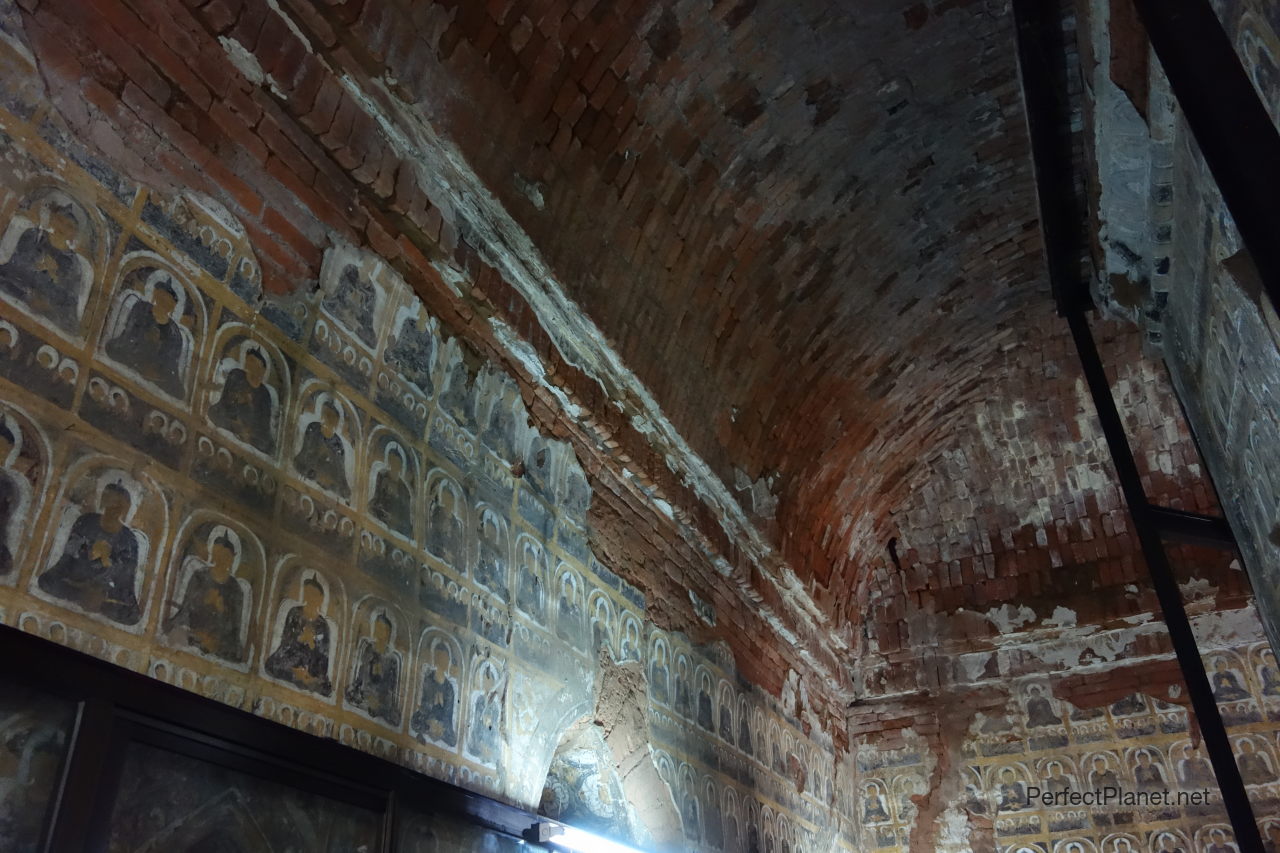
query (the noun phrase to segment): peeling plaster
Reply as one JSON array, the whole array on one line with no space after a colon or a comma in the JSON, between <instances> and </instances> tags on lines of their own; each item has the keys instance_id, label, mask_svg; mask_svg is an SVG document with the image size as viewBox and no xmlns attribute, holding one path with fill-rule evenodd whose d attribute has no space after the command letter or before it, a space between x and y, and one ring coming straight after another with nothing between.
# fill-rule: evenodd
<instances>
[{"instance_id":1,"label":"peeling plaster","mask_svg":"<svg viewBox=\"0 0 1280 853\"><path fill-rule=\"evenodd\" d=\"M249 81L255 85L269 88L275 96L282 100L288 99L277 83L262 67L254 54L242 45L238 40L225 36L220 36L218 40L232 63Z\"/></svg>"},{"instance_id":2,"label":"peeling plaster","mask_svg":"<svg viewBox=\"0 0 1280 853\"><path fill-rule=\"evenodd\" d=\"M1036 620L1036 614L1032 609L1024 605L1017 606L1006 603L997 608L989 609L985 615L988 620L1001 634L1009 634Z\"/></svg>"}]
</instances>

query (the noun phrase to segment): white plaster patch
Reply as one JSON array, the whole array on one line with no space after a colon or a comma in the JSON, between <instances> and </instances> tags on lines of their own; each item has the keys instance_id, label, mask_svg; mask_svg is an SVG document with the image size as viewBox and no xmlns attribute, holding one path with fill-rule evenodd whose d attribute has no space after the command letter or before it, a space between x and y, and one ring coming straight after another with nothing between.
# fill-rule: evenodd
<instances>
[{"instance_id":1,"label":"white plaster patch","mask_svg":"<svg viewBox=\"0 0 1280 853\"><path fill-rule=\"evenodd\" d=\"M259 86L266 86L278 97L283 100L288 100L275 80L262 68L255 55L236 40L226 36L220 36L219 41L233 64L252 84Z\"/></svg>"},{"instance_id":2,"label":"white plaster patch","mask_svg":"<svg viewBox=\"0 0 1280 853\"><path fill-rule=\"evenodd\" d=\"M1001 634L1008 634L1036 621L1035 611L1024 605L1015 606L1007 603L997 608L988 609L985 616Z\"/></svg>"},{"instance_id":3,"label":"white plaster patch","mask_svg":"<svg viewBox=\"0 0 1280 853\"><path fill-rule=\"evenodd\" d=\"M971 825L968 812L958 804L951 804L939 817L937 821L938 832L937 837L937 844L942 848L960 853L964 851L971 851L970 842Z\"/></svg>"},{"instance_id":4,"label":"white plaster patch","mask_svg":"<svg viewBox=\"0 0 1280 853\"><path fill-rule=\"evenodd\" d=\"M1077 626L1077 612L1061 606L1057 606L1050 617L1043 622L1045 627L1057 627L1070 628Z\"/></svg>"},{"instance_id":5,"label":"white plaster patch","mask_svg":"<svg viewBox=\"0 0 1280 853\"><path fill-rule=\"evenodd\" d=\"M277 0L267 0L267 5L281 18L291 31L302 43L306 48L308 52L314 54L314 49L308 38L302 30L291 17L282 10L279 5Z\"/></svg>"}]
</instances>

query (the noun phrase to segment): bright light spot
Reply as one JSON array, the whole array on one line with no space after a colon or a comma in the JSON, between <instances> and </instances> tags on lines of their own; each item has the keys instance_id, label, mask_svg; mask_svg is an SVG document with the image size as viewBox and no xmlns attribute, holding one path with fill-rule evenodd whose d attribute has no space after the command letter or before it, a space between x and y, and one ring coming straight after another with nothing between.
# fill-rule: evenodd
<instances>
[{"instance_id":1,"label":"bright light spot","mask_svg":"<svg viewBox=\"0 0 1280 853\"><path fill-rule=\"evenodd\" d=\"M573 827L550 823L542 823L537 825L539 840L576 853L641 853L636 849Z\"/></svg>"}]
</instances>

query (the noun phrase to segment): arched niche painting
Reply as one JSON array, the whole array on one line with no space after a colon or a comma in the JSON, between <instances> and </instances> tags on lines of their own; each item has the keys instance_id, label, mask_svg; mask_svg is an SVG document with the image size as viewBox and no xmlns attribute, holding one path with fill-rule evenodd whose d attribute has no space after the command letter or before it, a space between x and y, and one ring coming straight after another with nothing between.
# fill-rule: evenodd
<instances>
[{"instance_id":1,"label":"arched niche painting","mask_svg":"<svg viewBox=\"0 0 1280 853\"><path fill-rule=\"evenodd\" d=\"M745 695L738 699L738 717L737 744L740 751L750 757L753 753L753 741L750 710Z\"/></svg>"},{"instance_id":2,"label":"arched niche painting","mask_svg":"<svg viewBox=\"0 0 1280 853\"><path fill-rule=\"evenodd\" d=\"M37 575L34 586L37 594L61 606L97 617L134 632L141 630L158 547L167 533L168 508L157 486L145 475L134 475L104 462L89 461L68 472L69 487L61 494L43 570Z\"/></svg>"},{"instance_id":3,"label":"arched niche painting","mask_svg":"<svg viewBox=\"0 0 1280 853\"><path fill-rule=\"evenodd\" d=\"M669 654L665 638L659 636L653 643L650 654L649 673L649 684L650 694L653 700L663 705L668 705L670 696L669 683Z\"/></svg>"},{"instance_id":4,"label":"arched niche painting","mask_svg":"<svg viewBox=\"0 0 1280 853\"><path fill-rule=\"evenodd\" d=\"M1211 789L1216 783L1216 778L1210 762L1200 751L1188 741L1181 741L1170 747L1170 762L1176 769L1177 778L1180 785L1184 790Z\"/></svg>"},{"instance_id":5,"label":"arched niche painting","mask_svg":"<svg viewBox=\"0 0 1280 853\"><path fill-rule=\"evenodd\" d=\"M428 397L434 393L434 375L437 347L436 325L420 301L415 298L411 303L398 309L392 324L392 331L385 350L384 359L386 364Z\"/></svg>"},{"instance_id":6,"label":"arched niche painting","mask_svg":"<svg viewBox=\"0 0 1280 853\"><path fill-rule=\"evenodd\" d=\"M1280 700L1280 672L1275 655L1269 645L1264 644L1255 648L1252 656L1255 663L1254 669L1261 694L1268 701Z\"/></svg>"},{"instance_id":7,"label":"arched niche painting","mask_svg":"<svg viewBox=\"0 0 1280 853\"><path fill-rule=\"evenodd\" d=\"M350 654L348 683L344 693L344 704L365 716L394 729L400 728L402 717L402 688L406 656L403 650L402 615L390 605L368 597L358 605L353 623L353 646Z\"/></svg>"},{"instance_id":8,"label":"arched niche painting","mask_svg":"<svg viewBox=\"0 0 1280 853\"><path fill-rule=\"evenodd\" d=\"M1106 751L1102 751L1088 755L1084 763L1088 768L1088 782L1090 789L1097 790L1109 787L1118 788L1120 784L1120 778L1117 770L1121 763L1114 755Z\"/></svg>"},{"instance_id":9,"label":"arched niche painting","mask_svg":"<svg viewBox=\"0 0 1280 853\"><path fill-rule=\"evenodd\" d=\"M162 637L168 645L238 668L245 668L252 652L250 641L256 603L264 586L265 552L257 537L241 525L207 513L200 513L188 520L178 534L178 544L170 564L170 575L161 624Z\"/></svg>"},{"instance_id":10,"label":"arched niche painting","mask_svg":"<svg viewBox=\"0 0 1280 853\"><path fill-rule=\"evenodd\" d=\"M714 849L722 849L724 845L724 827L720 807L720 795L712 779L707 776L702 785L703 795L702 799L704 816L704 836L707 844Z\"/></svg>"},{"instance_id":11,"label":"arched niche painting","mask_svg":"<svg viewBox=\"0 0 1280 853\"><path fill-rule=\"evenodd\" d=\"M681 652L676 658L674 686L674 709L677 714L687 718L692 717L692 702L690 688L690 666L687 656Z\"/></svg>"},{"instance_id":12,"label":"arched niche painting","mask_svg":"<svg viewBox=\"0 0 1280 853\"><path fill-rule=\"evenodd\" d=\"M1241 669L1235 656L1224 652L1220 652L1210 656L1209 665L1209 674L1214 697L1219 703L1227 703L1243 701L1251 698Z\"/></svg>"},{"instance_id":13,"label":"arched niche painting","mask_svg":"<svg viewBox=\"0 0 1280 853\"><path fill-rule=\"evenodd\" d=\"M739 853L744 850L744 840L742 836L737 793L732 787L726 786L723 791L722 800L722 808L725 849Z\"/></svg>"},{"instance_id":14,"label":"arched niche painting","mask_svg":"<svg viewBox=\"0 0 1280 853\"><path fill-rule=\"evenodd\" d=\"M718 687L717 696L719 731L721 738L731 744L735 741L736 734L733 717L735 704L733 693L727 682L721 681Z\"/></svg>"},{"instance_id":15,"label":"arched niche painting","mask_svg":"<svg viewBox=\"0 0 1280 853\"><path fill-rule=\"evenodd\" d=\"M756 801L752 799L744 799L746 806L746 813L744 820L745 849L751 853L761 853L760 820Z\"/></svg>"},{"instance_id":16,"label":"arched niche painting","mask_svg":"<svg viewBox=\"0 0 1280 853\"><path fill-rule=\"evenodd\" d=\"M49 453L47 439L26 414L15 407L0 406L0 582L16 575L15 569L20 567L31 539L26 533L35 514L47 480L45 475Z\"/></svg>"},{"instance_id":17,"label":"arched niche painting","mask_svg":"<svg viewBox=\"0 0 1280 853\"><path fill-rule=\"evenodd\" d=\"M564 467L562 508L572 517L578 519L585 519L590 506L591 498L591 487L576 458L569 456Z\"/></svg>"},{"instance_id":18,"label":"arched niche painting","mask_svg":"<svg viewBox=\"0 0 1280 853\"><path fill-rule=\"evenodd\" d=\"M425 631L420 638L418 653L419 669L417 703L410 720L410 728L413 734L422 740L452 751L458 746L460 704L463 697L460 686L463 682L461 650L454 639L439 629L432 628Z\"/></svg>"},{"instance_id":19,"label":"arched niche painting","mask_svg":"<svg viewBox=\"0 0 1280 853\"><path fill-rule=\"evenodd\" d=\"M1056 756L1052 758L1041 760L1037 766L1037 777L1040 781L1039 786L1048 793L1057 794L1075 789L1078 785L1077 776L1074 764L1070 758Z\"/></svg>"},{"instance_id":20,"label":"arched niche painting","mask_svg":"<svg viewBox=\"0 0 1280 853\"><path fill-rule=\"evenodd\" d=\"M1096 853L1096 848L1091 841L1068 838L1053 842L1052 853ZM1030 849L1031 853L1042 853L1043 848L1013 847L1012 853ZM1184 849L1181 853L1187 853Z\"/></svg>"},{"instance_id":21,"label":"arched niche painting","mask_svg":"<svg viewBox=\"0 0 1280 853\"><path fill-rule=\"evenodd\" d=\"M96 215L91 215L86 205L62 188L46 186L32 189L21 201L0 236L0 295L21 306L23 310L50 322L65 334L78 335L96 272L102 263L101 228Z\"/></svg>"},{"instance_id":22,"label":"arched niche painting","mask_svg":"<svg viewBox=\"0 0 1280 853\"><path fill-rule=\"evenodd\" d=\"M621 622L621 634L619 646L619 661L640 661L642 652L641 627L639 619L632 613L628 611L623 614Z\"/></svg>"},{"instance_id":23,"label":"arched niche painting","mask_svg":"<svg viewBox=\"0 0 1280 853\"><path fill-rule=\"evenodd\" d=\"M310 694L329 699L333 698L335 664L334 657L340 641L338 616L342 611L341 593L329 579L292 558L286 558L277 575L274 601L264 645L268 652L263 664L264 674L273 680Z\"/></svg>"},{"instance_id":24,"label":"arched niche painting","mask_svg":"<svg viewBox=\"0 0 1280 853\"><path fill-rule=\"evenodd\" d=\"M557 585L558 589L557 614L555 628L555 636L577 647L581 647L584 631L584 615L582 599L582 580L563 563L558 570Z\"/></svg>"},{"instance_id":25,"label":"arched niche painting","mask_svg":"<svg viewBox=\"0 0 1280 853\"><path fill-rule=\"evenodd\" d=\"M490 658L481 655L475 658L472 667L467 709L468 713L464 753L469 758L484 766L496 768L499 761L505 719L504 702L505 674L502 668Z\"/></svg>"},{"instance_id":26,"label":"arched niche painting","mask_svg":"<svg viewBox=\"0 0 1280 853\"><path fill-rule=\"evenodd\" d=\"M681 768L678 799L685 837L696 844L702 840L701 807L698 797L698 792L689 767L686 765Z\"/></svg>"},{"instance_id":27,"label":"arched niche painting","mask_svg":"<svg viewBox=\"0 0 1280 853\"><path fill-rule=\"evenodd\" d=\"M515 460L515 448L522 446L522 435L527 424L527 414L517 386L508 376L491 367L482 376L481 386L485 389L485 404L479 407L478 415L482 420L480 437L483 444L502 460L510 462Z\"/></svg>"},{"instance_id":28,"label":"arched niche painting","mask_svg":"<svg viewBox=\"0 0 1280 853\"><path fill-rule=\"evenodd\" d=\"M443 361L444 365L441 391L438 400L439 408L451 417L458 425L472 433L476 427L475 404L471 376L465 361L461 346L457 341L451 339L445 348Z\"/></svg>"},{"instance_id":29,"label":"arched niche painting","mask_svg":"<svg viewBox=\"0 0 1280 853\"><path fill-rule=\"evenodd\" d=\"M304 389L300 416L295 426L294 447L292 458L294 470L304 479L345 501L350 501L354 481L355 459L354 447L358 444L360 427L356 410L338 393L316 383Z\"/></svg>"},{"instance_id":30,"label":"arched niche painting","mask_svg":"<svg viewBox=\"0 0 1280 853\"><path fill-rule=\"evenodd\" d=\"M1268 853L1273 850L1280 850L1280 819L1273 818L1264 821L1262 825L1263 838L1267 845L1265 848ZM1176 846L1172 846L1166 849L1177 852L1178 848ZM1166 848L1162 847L1159 853L1165 853ZM1184 853L1190 848L1182 848Z\"/></svg>"},{"instance_id":31,"label":"arched niche painting","mask_svg":"<svg viewBox=\"0 0 1280 853\"><path fill-rule=\"evenodd\" d=\"M1063 725L1060 712L1055 708L1051 697L1042 685L1030 685L1024 695L1027 727L1032 729L1047 727L1054 727Z\"/></svg>"},{"instance_id":32,"label":"arched niche painting","mask_svg":"<svg viewBox=\"0 0 1280 853\"><path fill-rule=\"evenodd\" d=\"M255 335L239 323L220 328L216 345L207 414L210 421L226 435L268 457L274 458L277 449L282 413L287 410L291 371L278 349Z\"/></svg>"},{"instance_id":33,"label":"arched niche painting","mask_svg":"<svg viewBox=\"0 0 1280 853\"><path fill-rule=\"evenodd\" d=\"M466 499L460 486L443 471L437 469L428 475L427 482L428 507L425 546L428 552L459 572L466 573Z\"/></svg>"},{"instance_id":34,"label":"arched niche painting","mask_svg":"<svg viewBox=\"0 0 1280 853\"><path fill-rule=\"evenodd\" d=\"M371 348L377 344L376 320L384 295L374 281L357 253L337 250L326 255L321 275L322 307L325 312L367 346Z\"/></svg>"},{"instance_id":35,"label":"arched niche painting","mask_svg":"<svg viewBox=\"0 0 1280 853\"><path fill-rule=\"evenodd\" d=\"M1237 763L1242 779L1246 785L1270 785L1278 781L1276 760L1264 736L1243 736L1232 739Z\"/></svg>"},{"instance_id":36,"label":"arched niche painting","mask_svg":"<svg viewBox=\"0 0 1280 853\"><path fill-rule=\"evenodd\" d=\"M1206 853L1240 853L1240 849L1234 840L1234 835L1228 825L1211 825L1199 827L1196 833L1196 850ZM1140 848L1131 844L1127 849L1115 847L1116 853L1136 853ZM1104 851L1110 852L1104 844Z\"/></svg>"},{"instance_id":37,"label":"arched niche painting","mask_svg":"<svg viewBox=\"0 0 1280 853\"><path fill-rule=\"evenodd\" d=\"M102 336L101 348L106 358L146 385L175 399L185 400L192 385L193 366L199 340L205 327L205 309L199 293L159 258L146 252L137 252L122 261L123 272L115 289Z\"/></svg>"},{"instance_id":38,"label":"arched niche painting","mask_svg":"<svg viewBox=\"0 0 1280 853\"><path fill-rule=\"evenodd\" d=\"M378 429L373 432L371 442L370 469L368 507L369 514L388 529L406 539L413 539L414 506L410 484L418 481L419 462L409 444L398 436L384 429Z\"/></svg>"},{"instance_id":39,"label":"arched niche painting","mask_svg":"<svg viewBox=\"0 0 1280 853\"><path fill-rule=\"evenodd\" d=\"M616 633L614 608L607 595L602 590L594 590L590 596L588 606L591 624L592 648L598 656L600 650L607 650L611 658L616 659L616 650L615 641Z\"/></svg>"},{"instance_id":40,"label":"arched niche painting","mask_svg":"<svg viewBox=\"0 0 1280 853\"><path fill-rule=\"evenodd\" d=\"M784 757L784 746L780 728L776 720L770 724L768 731L769 751L769 765L775 774L783 777L786 773L786 765Z\"/></svg>"},{"instance_id":41,"label":"arched niche painting","mask_svg":"<svg viewBox=\"0 0 1280 853\"><path fill-rule=\"evenodd\" d=\"M510 564L510 542L506 520L492 507L487 504L479 504L476 513L478 550L474 578L479 584L505 602L508 594L506 580Z\"/></svg>"},{"instance_id":42,"label":"arched niche painting","mask_svg":"<svg viewBox=\"0 0 1280 853\"><path fill-rule=\"evenodd\" d=\"M550 500L555 498L554 482L559 467L558 462L563 450L558 443L535 434L531 439L525 455L525 479L529 486L539 495Z\"/></svg>"},{"instance_id":43,"label":"arched niche painting","mask_svg":"<svg viewBox=\"0 0 1280 853\"><path fill-rule=\"evenodd\" d=\"M697 692L696 721L699 726L707 731L714 732L713 686L710 674L700 666L697 673Z\"/></svg>"},{"instance_id":44,"label":"arched niche painting","mask_svg":"<svg viewBox=\"0 0 1280 853\"><path fill-rule=\"evenodd\" d=\"M1152 853L1191 853L1182 833L1176 830L1164 830L1154 834L1151 847ZM1073 842L1074 846L1068 845L1063 845L1054 853L1092 853L1093 845L1089 844L1087 848L1083 842ZM1271 839L1273 842L1280 839Z\"/></svg>"},{"instance_id":45,"label":"arched niche painting","mask_svg":"<svg viewBox=\"0 0 1280 853\"><path fill-rule=\"evenodd\" d=\"M546 624L546 581L548 569L545 553L538 543L526 535L521 535L516 542L516 562L512 586L515 591L515 606L532 620L541 625Z\"/></svg>"},{"instance_id":46,"label":"arched niche painting","mask_svg":"<svg viewBox=\"0 0 1280 853\"><path fill-rule=\"evenodd\" d=\"M1167 771L1163 764L1163 759L1157 750L1150 748L1139 748L1134 750L1130 750L1126 757L1129 771L1134 779L1136 790L1148 792L1167 789L1170 782Z\"/></svg>"}]
</instances>

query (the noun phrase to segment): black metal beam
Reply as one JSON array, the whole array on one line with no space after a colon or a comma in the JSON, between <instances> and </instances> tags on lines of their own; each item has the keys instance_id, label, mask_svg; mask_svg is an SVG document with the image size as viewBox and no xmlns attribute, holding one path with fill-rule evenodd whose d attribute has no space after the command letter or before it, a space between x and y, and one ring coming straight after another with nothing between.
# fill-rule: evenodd
<instances>
[{"instance_id":1,"label":"black metal beam","mask_svg":"<svg viewBox=\"0 0 1280 853\"><path fill-rule=\"evenodd\" d=\"M1067 317L1123 493L1130 510L1137 536L1210 760L1237 843L1241 851L1263 851L1262 838L1231 745L1225 725L1218 708L1178 586L1165 552L1160 524L1152 507L1147 501L1137 466L1084 310L1078 306L1068 312Z\"/></svg>"},{"instance_id":2,"label":"black metal beam","mask_svg":"<svg viewBox=\"0 0 1280 853\"><path fill-rule=\"evenodd\" d=\"M1280 308L1280 208L1275 197L1280 188L1280 136L1209 0L1133 0L1178 103L1262 279L1263 286L1277 312Z\"/></svg>"},{"instance_id":3,"label":"black metal beam","mask_svg":"<svg viewBox=\"0 0 1280 853\"><path fill-rule=\"evenodd\" d=\"M1070 139L1060 130L1070 109L1064 88L1059 83L1060 68L1065 65L1066 48L1061 19L1055 3L1048 0L1014 0L1014 8L1019 67L1022 79L1028 129L1033 152L1033 164L1040 203L1041 226L1047 263L1051 269L1069 270L1079 263L1083 216L1076 208L1072 179L1072 156ZM1051 275L1050 284L1061 314L1079 299L1091 306L1088 289L1076 286L1076 275L1064 282Z\"/></svg>"},{"instance_id":4,"label":"black metal beam","mask_svg":"<svg viewBox=\"0 0 1280 853\"><path fill-rule=\"evenodd\" d=\"M1234 534L1226 518L1208 516L1151 504L1148 509L1153 524L1166 539L1188 544L1233 550L1238 550Z\"/></svg>"},{"instance_id":5,"label":"black metal beam","mask_svg":"<svg viewBox=\"0 0 1280 853\"><path fill-rule=\"evenodd\" d=\"M1056 63L1065 68L1066 56L1055 33L1061 33L1062 22L1059 4L1042 0L1013 0L1019 56L1050 280L1060 311L1067 319L1113 462L1201 733L1239 849L1244 853L1262 851L1262 839L1181 596L1163 544L1160 518L1150 505L1087 318L1088 286L1080 273L1082 216L1076 208L1070 149L1061 137L1067 114L1066 93L1053 72Z\"/></svg>"}]
</instances>

